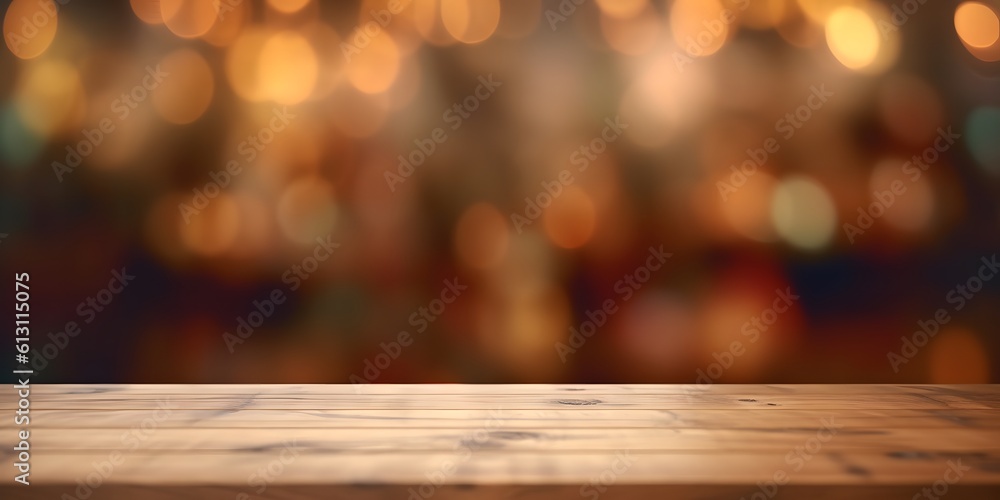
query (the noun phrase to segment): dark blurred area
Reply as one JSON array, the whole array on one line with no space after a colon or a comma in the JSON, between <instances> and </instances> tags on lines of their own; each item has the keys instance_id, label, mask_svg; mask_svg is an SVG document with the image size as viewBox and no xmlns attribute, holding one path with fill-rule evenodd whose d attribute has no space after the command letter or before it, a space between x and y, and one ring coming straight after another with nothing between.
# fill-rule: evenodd
<instances>
[{"instance_id":1,"label":"dark blurred area","mask_svg":"<svg viewBox=\"0 0 1000 500\"><path fill-rule=\"evenodd\" d=\"M589 383L1000 383L1000 283L997 264L1000 170L1000 6L992 2L828 0L420 0L341 2L310 0L141 1L30 0L7 2L0 64L0 268L8 282L0 307L14 310L14 274L30 272L31 356L35 383L344 383L348 382ZM16 369L14 337L8 335L0 367Z\"/></svg>"}]
</instances>

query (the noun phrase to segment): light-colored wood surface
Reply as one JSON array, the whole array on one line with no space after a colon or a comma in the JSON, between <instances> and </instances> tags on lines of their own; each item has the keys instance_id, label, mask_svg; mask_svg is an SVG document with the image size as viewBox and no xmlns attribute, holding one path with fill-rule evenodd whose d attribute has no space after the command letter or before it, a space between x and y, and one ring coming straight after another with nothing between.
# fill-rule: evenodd
<instances>
[{"instance_id":1,"label":"light-colored wood surface","mask_svg":"<svg viewBox=\"0 0 1000 500\"><path fill-rule=\"evenodd\" d=\"M726 498L913 498L927 488L947 489L946 498L1000 499L1000 386L861 385L572 385L43 385L31 387L31 487L13 483L16 394L9 389L0 394L0 438L5 473L0 498L176 499L185 498L392 498L415 500L430 498ZM960 478L948 472L950 465L964 468Z\"/></svg>"}]
</instances>

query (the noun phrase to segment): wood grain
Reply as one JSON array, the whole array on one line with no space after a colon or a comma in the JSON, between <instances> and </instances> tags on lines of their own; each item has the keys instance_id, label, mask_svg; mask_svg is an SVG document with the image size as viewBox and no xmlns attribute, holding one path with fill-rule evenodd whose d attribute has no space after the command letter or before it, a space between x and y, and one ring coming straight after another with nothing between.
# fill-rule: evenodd
<instances>
[{"instance_id":1,"label":"wood grain","mask_svg":"<svg viewBox=\"0 0 1000 500\"><path fill-rule=\"evenodd\" d=\"M985 385L591 385L236 385L43 385L31 387L31 487L13 483L14 418L0 419L0 440L5 473L0 498L158 499L189 498L393 498L415 500L430 498L728 498L912 498L925 488L948 487L947 498L1000 498L1000 387ZM0 392L0 409L12 416L18 402L15 392Z\"/></svg>"}]
</instances>

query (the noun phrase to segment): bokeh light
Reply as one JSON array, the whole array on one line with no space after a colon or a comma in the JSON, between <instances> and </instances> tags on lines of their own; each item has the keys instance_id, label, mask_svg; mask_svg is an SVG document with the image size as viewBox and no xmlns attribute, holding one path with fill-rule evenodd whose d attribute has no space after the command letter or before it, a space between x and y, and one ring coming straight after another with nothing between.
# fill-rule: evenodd
<instances>
[{"instance_id":1,"label":"bokeh light","mask_svg":"<svg viewBox=\"0 0 1000 500\"><path fill-rule=\"evenodd\" d=\"M231 195L224 193L219 193L205 208L197 217L193 217L186 221L177 217L181 239L190 252L203 256L217 256L230 249L239 233L241 224L239 207Z\"/></svg>"},{"instance_id":2,"label":"bokeh light","mask_svg":"<svg viewBox=\"0 0 1000 500\"><path fill-rule=\"evenodd\" d=\"M771 210L774 226L780 236L794 246L810 250L822 248L831 241L837 224L837 216L833 202L827 190L815 181L804 177L792 177L781 180L775 190Z\"/></svg>"},{"instance_id":3,"label":"bokeh light","mask_svg":"<svg viewBox=\"0 0 1000 500\"><path fill-rule=\"evenodd\" d=\"M10 167L23 167L29 165L38 155L43 144L38 135L27 128L17 111L13 107L9 106L0 110L0 157L3 163Z\"/></svg>"},{"instance_id":4,"label":"bokeh light","mask_svg":"<svg viewBox=\"0 0 1000 500\"><path fill-rule=\"evenodd\" d=\"M258 66L258 80L262 94L282 104L296 104L308 98L315 87L318 73L318 63L315 51L306 39L296 32L282 31L272 35L261 45Z\"/></svg>"},{"instance_id":5,"label":"bokeh light","mask_svg":"<svg viewBox=\"0 0 1000 500\"><path fill-rule=\"evenodd\" d=\"M393 38L387 33L382 33L372 39L367 47L349 59L346 65L347 76L352 85L360 91L371 94L384 92L394 83L399 71L401 54Z\"/></svg>"},{"instance_id":6,"label":"bokeh light","mask_svg":"<svg viewBox=\"0 0 1000 500\"><path fill-rule=\"evenodd\" d=\"M312 0L267 0L268 5L272 8L283 13L293 13L299 11L305 7Z\"/></svg>"},{"instance_id":7,"label":"bokeh light","mask_svg":"<svg viewBox=\"0 0 1000 500\"><path fill-rule=\"evenodd\" d=\"M643 12L649 5L648 0L597 0L597 5L604 14L608 16L620 19L625 19L634 17Z\"/></svg>"},{"instance_id":8,"label":"bokeh light","mask_svg":"<svg viewBox=\"0 0 1000 500\"><path fill-rule=\"evenodd\" d=\"M1000 174L1000 143L997 139L1000 135L1000 108L991 106L975 108L968 116L965 128L969 151L982 168L993 174Z\"/></svg>"},{"instance_id":9,"label":"bokeh light","mask_svg":"<svg viewBox=\"0 0 1000 500\"><path fill-rule=\"evenodd\" d=\"M142 21L148 24L153 25L163 24L163 19L160 7L160 0L130 0L131 7L135 15Z\"/></svg>"},{"instance_id":10,"label":"bokeh light","mask_svg":"<svg viewBox=\"0 0 1000 500\"><path fill-rule=\"evenodd\" d=\"M164 120L174 124L186 124L195 121L205 112L212 100L214 93L214 78L210 66L198 52L190 49L181 49L166 56L160 63L161 69L170 75L152 94L153 105Z\"/></svg>"},{"instance_id":11,"label":"bokeh light","mask_svg":"<svg viewBox=\"0 0 1000 500\"><path fill-rule=\"evenodd\" d=\"M245 23L249 22L252 17L251 2L247 1L242 1L238 2L232 2L221 5L217 20L209 31L200 37L213 45L220 47L228 46L237 38L242 31Z\"/></svg>"},{"instance_id":12,"label":"bokeh light","mask_svg":"<svg viewBox=\"0 0 1000 500\"><path fill-rule=\"evenodd\" d=\"M207 2L199 0L159 0L160 12L164 25L174 34L183 38L195 38L205 35L212 28L219 16L220 2Z\"/></svg>"},{"instance_id":13,"label":"bokeh light","mask_svg":"<svg viewBox=\"0 0 1000 500\"><path fill-rule=\"evenodd\" d=\"M873 19L862 9L851 7L842 7L831 13L826 24L826 39L832 53L845 67L856 70L865 68L874 62L879 52L881 35Z\"/></svg>"},{"instance_id":14,"label":"bokeh light","mask_svg":"<svg viewBox=\"0 0 1000 500\"><path fill-rule=\"evenodd\" d=\"M56 4L53 0L12 0L7 9L4 18L4 38L11 53L22 59L31 59L37 57L46 51L52 43L58 30L58 16Z\"/></svg>"},{"instance_id":15,"label":"bokeh light","mask_svg":"<svg viewBox=\"0 0 1000 500\"><path fill-rule=\"evenodd\" d=\"M590 196L581 188L577 186L568 186L560 196L555 197L543 215L545 233L556 246L569 249L581 247L589 241L594 233L597 220L597 215L594 204Z\"/></svg>"},{"instance_id":16,"label":"bokeh light","mask_svg":"<svg viewBox=\"0 0 1000 500\"><path fill-rule=\"evenodd\" d=\"M705 103L714 92L714 82L697 66L686 67L679 75L678 66L673 57L665 56L646 61L636 69L637 75L622 95L619 110L620 119L631 127L625 139L649 148L661 146L676 137L678 131L682 130L697 118L699 106Z\"/></svg>"},{"instance_id":17,"label":"bokeh light","mask_svg":"<svg viewBox=\"0 0 1000 500\"><path fill-rule=\"evenodd\" d=\"M501 15L501 5L500 0L442 0L441 13L443 24L453 38L461 42L471 44L482 42L491 36L497 28Z\"/></svg>"},{"instance_id":18,"label":"bokeh light","mask_svg":"<svg viewBox=\"0 0 1000 500\"><path fill-rule=\"evenodd\" d=\"M682 48L689 57L704 57L713 54L722 48L730 34L731 25L723 21L725 12L732 12L718 0L675 0L670 9L670 24L674 39L678 47ZM713 23L713 29L709 29L705 24L709 22Z\"/></svg>"},{"instance_id":19,"label":"bokeh light","mask_svg":"<svg viewBox=\"0 0 1000 500\"><path fill-rule=\"evenodd\" d=\"M782 39L793 46L810 49L818 46L824 38L824 24L815 22L801 10L799 4L791 0L786 0L787 9L782 20L775 28ZM827 5L835 6L836 2L831 2Z\"/></svg>"},{"instance_id":20,"label":"bokeh light","mask_svg":"<svg viewBox=\"0 0 1000 500\"><path fill-rule=\"evenodd\" d=\"M635 55L647 53L654 47L659 38L661 26L652 6L644 5L649 12L633 17L618 17L611 15L602 16L600 21L602 33L606 42L614 49L624 54Z\"/></svg>"},{"instance_id":21,"label":"bokeh light","mask_svg":"<svg viewBox=\"0 0 1000 500\"><path fill-rule=\"evenodd\" d=\"M412 7L404 11L425 41L436 46L446 46L454 44L456 40L449 32L443 21L443 0L412 0Z\"/></svg>"},{"instance_id":22,"label":"bokeh light","mask_svg":"<svg viewBox=\"0 0 1000 500\"><path fill-rule=\"evenodd\" d=\"M954 16L954 26L963 43L976 48L986 48L995 44L1000 36L1000 20L994 10L987 5L977 2L964 2L956 8Z\"/></svg>"},{"instance_id":23,"label":"bokeh light","mask_svg":"<svg viewBox=\"0 0 1000 500\"><path fill-rule=\"evenodd\" d=\"M84 92L78 70L67 62L56 60L39 60L27 68L20 77L17 88L17 108L24 123L33 131L43 136L50 136L56 132L76 125L85 110Z\"/></svg>"},{"instance_id":24,"label":"bokeh light","mask_svg":"<svg viewBox=\"0 0 1000 500\"><path fill-rule=\"evenodd\" d=\"M812 22L820 25L825 24L833 17L837 10L846 7L859 7L867 0L791 0L796 2L798 7Z\"/></svg>"},{"instance_id":25,"label":"bokeh light","mask_svg":"<svg viewBox=\"0 0 1000 500\"><path fill-rule=\"evenodd\" d=\"M257 27L249 27L243 31L228 49L226 54L225 67L227 79L234 92L240 97L249 101L261 101L267 98L266 90L263 86L264 72L261 62L261 53L265 43L269 41L269 34L265 29ZM280 75L275 79L281 79Z\"/></svg>"}]
</instances>

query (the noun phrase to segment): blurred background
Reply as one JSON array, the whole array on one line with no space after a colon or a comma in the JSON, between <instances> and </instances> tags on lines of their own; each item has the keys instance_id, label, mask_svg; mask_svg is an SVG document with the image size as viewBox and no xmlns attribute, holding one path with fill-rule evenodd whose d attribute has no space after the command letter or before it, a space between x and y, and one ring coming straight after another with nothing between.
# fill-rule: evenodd
<instances>
[{"instance_id":1,"label":"blurred background","mask_svg":"<svg viewBox=\"0 0 1000 500\"><path fill-rule=\"evenodd\" d=\"M560 383L861 382L903 383L1000 382L1000 287L988 265L998 248L1000 149L1000 7L994 2L829 0L375 0L332 2L313 0L116 0L18 0L4 3L5 49L0 57L0 263L4 276L30 272L33 382L319 383L374 382ZM671 254L661 265L649 247Z\"/></svg>"}]
</instances>

